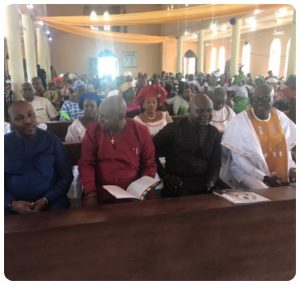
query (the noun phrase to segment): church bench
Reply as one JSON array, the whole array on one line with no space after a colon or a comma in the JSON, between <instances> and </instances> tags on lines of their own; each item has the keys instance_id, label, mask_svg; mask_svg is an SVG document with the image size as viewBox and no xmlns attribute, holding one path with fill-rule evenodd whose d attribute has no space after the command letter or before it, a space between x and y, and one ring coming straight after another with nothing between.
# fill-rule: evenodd
<instances>
[{"instance_id":1,"label":"church bench","mask_svg":"<svg viewBox=\"0 0 300 285\"><path fill-rule=\"evenodd\" d=\"M63 144L67 154L67 156L71 165L73 166L78 165L78 162L80 158L81 152L81 142L73 143L68 143L64 142Z\"/></svg>"},{"instance_id":2,"label":"church bench","mask_svg":"<svg viewBox=\"0 0 300 285\"><path fill-rule=\"evenodd\" d=\"M62 142L64 142L68 129L68 128L72 123L72 121L68 121L64 122L52 121L54 122L48 122L46 123L47 127L47 130L53 133L59 137ZM174 122L181 120L183 118L187 116L171 116Z\"/></svg>"},{"instance_id":3,"label":"church bench","mask_svg":"<svg viewBox=\"0 0 300 285\"><path fill-rule=\"evenodd\" d=\"M188 116L175 115L170 117L173 119L174 123L175 122L179 121L184 118Z\"/></svg>"},{"instance_id":4,"label":"church bench","mask_svg":"<svg viewBox=\"0 0 300 285\"><path fill-rule=\"evenodd\" d=\"M51 121L53 122L48 122L46 123L48 131L53 133L59 137L61 141L65 141L65 137L67 133L68 127L74 122L72 121L61 121L63 122L57 121Z\"/></svg>"},{"instance_id":5,"label":"church bench","mask_svg":"<svg viewBox=\"0 0 300 285\"><path fill-rule=\"evenodd\" d=\"M16 281L43 280L55 281L60 280L128 280L137 281L160 280L165 281L182 280L226 280L230 281L245 280L291 280L296 272L296 223L296 192L294 187L280 187L254 191L272 200L269 202L248 205L236 206L215 195L198 195L169 199L95 206L88 209L82 208L40 213L22 216L14 215L5 217L4 226L4 270L6 278Z\"/></svg>"}]
</instances>

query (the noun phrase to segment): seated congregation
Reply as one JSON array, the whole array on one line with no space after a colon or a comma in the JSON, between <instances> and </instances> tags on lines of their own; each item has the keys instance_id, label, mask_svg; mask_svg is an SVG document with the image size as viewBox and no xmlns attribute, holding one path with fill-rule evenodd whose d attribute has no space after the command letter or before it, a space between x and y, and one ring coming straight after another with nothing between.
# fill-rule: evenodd
<instances>
[{"instance_id":1,"label":"seated congregation","mask_svg":"<svg viewBox=\"0 0 300 285\"><path fill-rule=\"evenodd\" d=\"M179 74L173 79L165 74L160 76L154 75L151 79L151 84L147 84L147 75L140 75L135 84L133 78L127 75L124 79L112 85L111 90L103 93L88 88L84 81L79 79L75 81L67 99L62 96L63 80L56 78L53 83L58 85L61 92L52 103L39 91L41 83L39 79L33 79L34 87L29 83L24 83L20 89L25 101L15 101L10 104L8 111L11 132L5 135L4 140L5 161L4 165L5 179L5 214L17 213L21 214L42 211L68 208L70 204L67 196L72 180L72 170L62 142L53 133L37 128L38 123L45 123L57 119L70 122L65 139L65 143L81 143L81 152L78 164L79 179L82 186L82 205L86 207L101 204L121 202L102 187L104 185L116 185L126 189L129 184L142 176L159 177L163 182L160 189L155 189L147 195L146 199L163 198L212 193L215 188L259 189L284 185L296 182L296 167L292 155L296 142L296 125L284 112L273 107L275 100L282 97L269 82L261 82L252 88L235 87L235 94L248 97L246 107L238 113L228 105L230 90L220 82L213 86L204 79L196 84L193 78L182 79ZM176 119L176 115L183 115L180 120ZM291 98L283 97L290 104Z\"/></svg>"}]
</instances>

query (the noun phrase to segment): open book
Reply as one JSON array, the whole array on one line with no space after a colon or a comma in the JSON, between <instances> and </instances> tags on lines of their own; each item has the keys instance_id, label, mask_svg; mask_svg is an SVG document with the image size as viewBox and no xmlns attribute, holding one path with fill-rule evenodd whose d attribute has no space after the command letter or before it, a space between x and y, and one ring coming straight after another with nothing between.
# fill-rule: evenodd
<instances>
[{"instance_id":1,"label":"open book","mask_svg":"<svg viewBox=\"0 0 300 285\"><path fill-rule=\"evenodd\" d=\"M223 198L234 204L247 204L269 201L271 200L258 194L253 192L241 191L237 190L225 189L223 190L217 190L213 191L214 194Z\"/></svg>"},{"instance_id":2,"label":"open book","mask_svg":"<svg viewBox=\"0 0 300 285\"><path fill-rule=\"evenodd\" d=\"M110 193L110 194L119 199L130 198L136 199L143 200L148 192L153 189L160 183L160 179L158 178L153 178L148 176L144 176L134 181L128 186L126 190L122 189L121 187L114 185L105 185L102 187Z\"/></svg>"}]
</instances>

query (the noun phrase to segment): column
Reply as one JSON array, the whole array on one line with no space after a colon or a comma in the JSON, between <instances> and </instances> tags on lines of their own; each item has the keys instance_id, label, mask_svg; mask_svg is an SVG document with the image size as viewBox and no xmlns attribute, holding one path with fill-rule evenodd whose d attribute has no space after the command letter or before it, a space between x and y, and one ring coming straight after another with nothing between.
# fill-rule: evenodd
<instances>
[{"instance_id":1,"label":"column","mask_svg":"<svg viewBox=\"0 0 300 285\"><path fill-rule=\"evenodd\" d=\"M293 15L293 19L291 29L291 33L290 46L288 58L288 64L286 78L290 75L296 75L296 13L294 8Z\"/></svg>"},{"instance_id":2,"label":"column","mask_svg":"<svg viewBox=\"0 0 300 285\"><path fill-rule=\"evenodd\" d=\"M36 31L37 33L37 47L38 63L42 69L44 69L46 72L46 81L49 82L51 81L50 62L49 63L48 52L49 54L48 40L42 28L43 27L37 27Z\"/></svg>"},{"instance_id":3,"label":"column","mask_svg":"<svg viewBox=\"0 0 300 285\"><path fill-rule=\"evenodd\" d=\"M51 70L50 65L51 67L51 61L50 50L48 37L45 35L44 34L45 43L44 41L45 47L45 54L46 60L45 65L46 77L47 75L46 79L47 83L51 82Z\"/></svg>"},{"instance_id":4,"label":"column","mask_svg":"<svg viewBox=\"0 0 300 285\"><path fill-rule=\"evenodd\" d=\"M241 20L239 19L237 19L235 25L232 26L232 38L231 55L231 59L230 76L233 77L233 75L239 74L238 73L239 56L240 50L240 36L241 24Z\"/></svg>"},{"instance_id":5,"label":"column","mask_svg":"<svg viewBox=\"0 0 300 285\"><path fill-rule=\"evenodd\" d=\"M177 37L177 72L183 73L182 68L182 49L183 43L181 35L180 37Z\"/></svg>"},{"instance_id":6,"label":"column","mask_svg":"<svg viewBox=\"0 0 300 285\"><path fill-rule=\"evenodd\" d=\"M199 31L198 35L197 50L198 54L197 67L197 72L204 72L204 31L202 30L200 31Z\"/></svg>"},{"instance_id":7,"label":"column","mask_svg":"<svg viewBox=\"0 0 300 285\"><path fill-rule=\"evenodd\" d=\"M8 55L9 53L8 67L12 82L12 88L16 93L16 100L19 100L23 98L20 93L20 89L21 85L25 80L24 75L23 62L21 40L21 32L19 24L19 17L18 8L16 4L11 4L6 7L5 16L6 35L7 41Z\"/></svg>"},{"instance_id":8,"label":"column","mask_svg":"<svg viewBox=\"0 0 300 285\"><path fill-rule=\"evenodd\" d=\"M37 43L37 63L42 67L40 68L44 68L45 63L44 50L44 46L43 31L41 27L37 27L36 29Z\"/></svg>"},{"instance_id":9,"label":"column","mask_svg":"<svg viewBox=\"0 0 300 285\"><path fill-rule=\"evenodd\" d=\"M37 76L36 57L35 39L34 36L34 29L32 20L30 16L26 14L22 14L23 33L24 37L24 45L26 62L28 81L29 83L33 77Z\"/></svg>"}]
</instances>

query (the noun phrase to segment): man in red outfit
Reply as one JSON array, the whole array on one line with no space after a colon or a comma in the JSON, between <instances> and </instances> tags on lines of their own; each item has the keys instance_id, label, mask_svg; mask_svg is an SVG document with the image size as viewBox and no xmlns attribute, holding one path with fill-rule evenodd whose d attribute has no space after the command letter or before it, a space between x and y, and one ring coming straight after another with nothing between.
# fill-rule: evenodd
<instances>
[{"instance_id":1,"label":"man in red outfit","mask_svg":"<svg viewBox=\"0 0 300 285\"><path fill-rule=\"evenodd\" d=\"M151 137L147 128L131 119L126 118L126 104L123 98L116 96L110 96L101 103L99 110L100 116L99 122L92 123L87 126L85 135L82 143L81 156L79 164L80 181L84 187L83 204L85 206L95 205L99 203L108 203L114 200L110 194L102 188L102 185L116 185L124 189L133 181L143 176L149 176L154 177L156 172L155 155L155 149Z\"/></svg>"}]
</instances>

